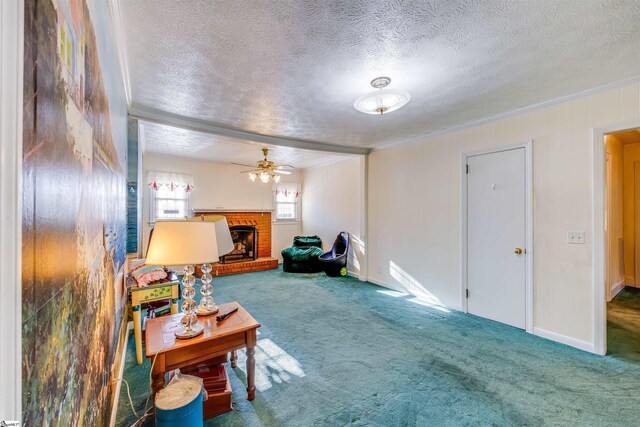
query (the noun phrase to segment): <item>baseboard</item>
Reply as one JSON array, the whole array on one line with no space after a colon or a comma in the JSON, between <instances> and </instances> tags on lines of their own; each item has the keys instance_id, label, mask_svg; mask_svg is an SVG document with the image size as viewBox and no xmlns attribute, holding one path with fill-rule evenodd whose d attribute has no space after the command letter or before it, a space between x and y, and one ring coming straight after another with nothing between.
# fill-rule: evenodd
<instances>
[{"instance_id":1,"label":"baseboard","mask_svg":"<svg viewBox=\"0 0 640 427\"><path fill-rule=\"evenodd\" d=\"M588 342L569 337L539 328L535 327L533 329L533 334L541 337L547 339L563 344L574 347L581 350L594 353L594 345ZM406 291L399 290L380 280L370 277L369 276L368 281L377 285L400 292L404 292ZM448 307L459 311L461 311L454 307Z\"/></svg>"},{"instance_id":2,"label":"baseboard","mask_svg":"<svg viewBox=\"0 0 640 427\"><path fill-rule=\"evenodd\" d=\"M411 295L418 296L406 290L399 287L395 287L388 283L382 280L369 277L367 279L368 283L369 282L377 285L391 290L409 295Z\"/></svg>"},{"instance_id":3,"label":"baseboard","mask_svg":"<svg viewBox=\"0 0 640 427\"><path fill-rule=\"evenodd\" d=\"M400 292L404 292L399 290L380 280L370 277L368 277L367 281L374 284L393 290Z\"/></svg>"},{"instance_id":4,"label":"baseboard","mask_svg":"<svg viewBox=\"0 0 640 427\"><path fill-rule=\"evenodd\" d=\"M616 295L620 293L624 288L626 285L626 280L623 278L617 283L613 287L610 292L610 300L611 300L616 297Z\"/></svg>"},{"instance_id":5,"label":"baseboard","mask_svg":"<svg viewBox=\"0 0 640 427\"><path fill-rule=\"evenodd\" d=\"M365 278L358 273L350 271L348 271L347 274L348 276L353 277L361 281L367 281L366 278Z\"/></svg>"},{"instance_id":6,"label":"baseboard","mask_svg":"<svg viewBox=\"0 0 640 427\"><path fill-rule=\"evenodd\" d=\"M117 376L114 378L122 378L125 364L125 360L127 347L127 343L129 334L133 329L133 321L129 321L125 329L123 344L121 347L121 351L120 364ZM115 427L115 423L117 414L119 398L120 391L122 382L118 381L115 388L114 393L109 427Z\"/></svg>"},{"instance_id":7,"label":"baseboard","mask_svg":"<svg viewBox=\"0 0 640 427\"><path fill-rule=\"evenodd\" d=\"M625 286L629 286L634 287L636 286L635 279L633 278L625 278Z\"/></svg>"},{"instance_id":8,"label":"baseboard","mask_svg":"<svg viewBox=\"0 0 640 427\"><path fill-rule=\"evenodd\" d=\"M533 334L543 338L547 339L579 349L587 352L594 353L595 351L593 343L591 343L573 338L562 335L557 333L546 330L540 328L534 327Z\"/></svg>"}]
</instances>

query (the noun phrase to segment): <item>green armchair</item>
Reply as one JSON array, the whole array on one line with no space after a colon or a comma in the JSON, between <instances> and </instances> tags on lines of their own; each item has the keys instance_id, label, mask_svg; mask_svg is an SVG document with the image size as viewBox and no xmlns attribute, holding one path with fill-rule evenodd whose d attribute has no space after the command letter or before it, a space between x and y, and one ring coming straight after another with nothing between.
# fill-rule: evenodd
<instances>
[{"instance_id":1,"label":"green armchair","mask_svg":"<svg viewBox=\"0 0 640 427\"><path fill-rule=\"evenodd\" d=\"M318 257L323 253L322 246L322 242L319 236L296 236L293 240L293 246L280 251L283 258L283 271L287 272L302 273L314 273L322 271L322 267L319 262Z\"/></svg>"}]
</instances>

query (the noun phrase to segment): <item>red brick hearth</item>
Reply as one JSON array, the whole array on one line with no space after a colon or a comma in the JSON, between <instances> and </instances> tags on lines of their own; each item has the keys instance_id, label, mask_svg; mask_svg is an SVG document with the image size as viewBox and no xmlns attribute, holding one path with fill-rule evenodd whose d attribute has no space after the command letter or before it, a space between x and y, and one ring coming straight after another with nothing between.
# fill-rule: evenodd
<instances>
[{"instance_id":1,"label":"red brick hearth","mask_svg":"<svg viewBox=\"0 0 640 427\"><path fill-rule=\"evenodd\" d=\"M197 216L216 215L221 215L225 216L230 227L244 225L257 227L257 258L253 260L229 263L214 263L212 274L218 276L275 269L278 267L278 259L271 257L272 229L271 212L220 212L214 211L208 212L200 211L196 213ZM197 267L196 275L200 276L201 272Z\"/></svg>"}]
</instances>

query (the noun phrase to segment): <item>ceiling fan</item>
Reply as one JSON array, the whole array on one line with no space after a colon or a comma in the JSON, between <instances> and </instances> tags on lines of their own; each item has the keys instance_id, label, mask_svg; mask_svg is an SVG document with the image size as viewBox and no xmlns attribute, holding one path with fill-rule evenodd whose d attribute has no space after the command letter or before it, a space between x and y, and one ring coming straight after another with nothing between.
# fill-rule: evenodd
<instances>
[{"instance_id":1,"label":"ceiling fan","mask_svg":"<svg viewBox=\"0 0 640 427\"><path fill-rule=\"evenodd\" d=\"M291 171L286 169L294 169L294 167L289 165L276 165L274 161L268 160L268 148L262 148L264 159L256 162L256 166L232 162L231 164L255 168L253 169L241 172L242 173L249 173L249 177L253 182L259 177L262 183L268 183L271 179L277 184L280 180L280 175L290 175Z\"/></svg>"}]
</instances>

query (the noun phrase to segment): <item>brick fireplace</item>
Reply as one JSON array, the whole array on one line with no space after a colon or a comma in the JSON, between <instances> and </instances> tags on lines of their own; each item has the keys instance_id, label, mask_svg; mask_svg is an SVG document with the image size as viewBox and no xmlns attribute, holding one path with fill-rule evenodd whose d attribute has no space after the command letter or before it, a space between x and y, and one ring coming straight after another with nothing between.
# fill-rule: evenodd
<instances>
[{"instance_id":1,"label":"brick fireplace","mask_svg":"<svg viewBox=\"0 0 640 427\"><path fill-rule=\"evenodd\" d=\"M240 262L251 261L257 259L257 246L258 238L257 227L254 225L234 225L229 227L230 232L234 245L234 249L229 253L220 257L220 263L225 264Z\"/></svg>"},{"instance_id":2,"label":"brick fireplace","mask_svg":"<svg viewBox=\"0 0 640 427\"><path fill-rule=\"evenodd\" d=\"M272 221L271 212L235 212L203 211L197 210L195 216L218 215L225 216L234 240L234 251L229 255L222 258L220 262L213 264L212 274L220 276L226 275L275 269L278 267L278 259L271 257L272 229ZM255 230L252 239L247 236L251 229ZM201 271L197 268L196 274L200 277Z\"/></svg>"}]
</instances>

